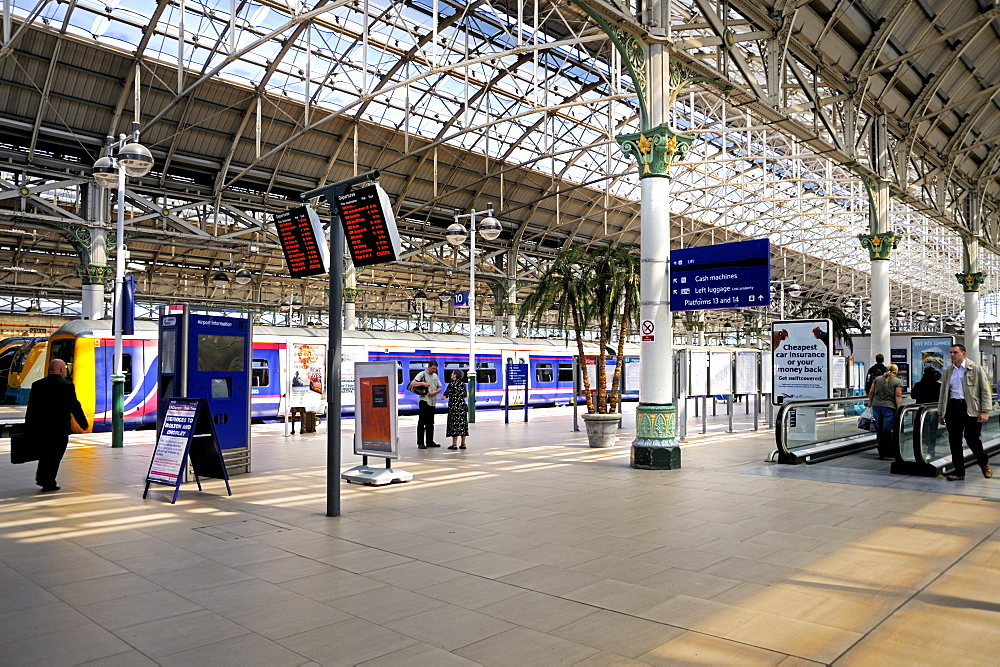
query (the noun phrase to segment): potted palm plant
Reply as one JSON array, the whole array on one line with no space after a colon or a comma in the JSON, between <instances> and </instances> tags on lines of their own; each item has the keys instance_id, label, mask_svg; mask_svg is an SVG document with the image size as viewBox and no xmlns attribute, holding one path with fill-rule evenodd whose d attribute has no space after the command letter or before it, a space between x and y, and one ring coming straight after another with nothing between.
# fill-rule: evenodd
<instances>
[{"instance_id":1,"label":"potted palm plant","mask_svg":"<svg viewBox=\"0 0 1000 667\"><path fill-rule=\"evenodd\" d=\"M589 373L583 373L583 387L588 412L584 416L590 447L613 447L620 415L620 383L624 345L630 327L635 325L639 301L639 265L636 244L623 244L588 248L578 244L572 244L561 252L543 274L531 294L524 300L520 312L521 322L530 315L538 321L550 309L557 310L560 320L568 325L565 331L567 341L572 328L581 364L585 358L583 343L588 330L597 334L596 387L592 387ZM609 346L616 333L617 339L616 363L609 391L602 389L607 386L607 363Z\"/></svg>"}]
</instances>

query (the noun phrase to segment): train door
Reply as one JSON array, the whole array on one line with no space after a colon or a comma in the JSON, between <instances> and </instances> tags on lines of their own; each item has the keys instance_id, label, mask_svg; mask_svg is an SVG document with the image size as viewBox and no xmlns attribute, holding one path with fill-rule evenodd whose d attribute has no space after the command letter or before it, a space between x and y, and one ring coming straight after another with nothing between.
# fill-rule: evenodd
<instances>
[{"instance_id":1,"label":"train door","mask_svg":"<svg viewBox=\"0 0 1000 667\"><path fill-rule=\"evenodd\" d=\"M126 430L134 430L140 428L144 422L144 409L147 397L153 390L155 383L147 388L144 384L142 341L123 340L122 353L122 373L124 377L124 400L123 423ZM112 421L113 399L111 376L114 368L114 339L102 339L99 346L95 351L96 378L107 378L96 383L95 428L100 424L105 428L95 430L110 430Z\"/></svg>"}]
</instances>

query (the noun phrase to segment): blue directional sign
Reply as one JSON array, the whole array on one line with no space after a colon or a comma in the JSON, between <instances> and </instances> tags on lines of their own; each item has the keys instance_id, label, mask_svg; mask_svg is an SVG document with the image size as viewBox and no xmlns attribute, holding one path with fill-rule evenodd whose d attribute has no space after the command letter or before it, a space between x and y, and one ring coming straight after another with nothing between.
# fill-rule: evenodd
<instances>
[{"instance_id":1,"label":"blue directional sign","mask_svg":"<svg viewBox=\"0 0 1000 667\"><path fill-rule=\"evenodd\" d=\"M669 279L671 311L681 311L770 306L770 248L769 239L754 240L673 250L671 254Z\"/></svg>"},{"instance_id":2,"label":"blue directional sign","mask_svg":"<svg viewBox=\"0 0 1000 667\"><path fill-rule=\"evenodd\" d=\"M506 382L507 386L526 386L528 378L528 364L508 364L506 367Z\"/></svg>"}]
</instances>

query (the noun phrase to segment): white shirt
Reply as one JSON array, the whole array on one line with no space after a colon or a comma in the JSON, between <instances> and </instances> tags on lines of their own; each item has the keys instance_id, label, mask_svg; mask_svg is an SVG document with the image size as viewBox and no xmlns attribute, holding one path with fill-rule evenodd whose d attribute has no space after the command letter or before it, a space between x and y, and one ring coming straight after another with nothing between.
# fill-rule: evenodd
<instances>
[{"instance_id":1,"label":"white shirt","mask_svg":"<svg viewBox=\"0 0 1000 667\"><path fill-rule=\"evenodd\" d=\"M953 364L952 373L950 378L949 391L949 398L954 399L965 399L963 381L967 366L967 359L963 359L961 365L955 366Z\"/></svg>"}]
</instances>

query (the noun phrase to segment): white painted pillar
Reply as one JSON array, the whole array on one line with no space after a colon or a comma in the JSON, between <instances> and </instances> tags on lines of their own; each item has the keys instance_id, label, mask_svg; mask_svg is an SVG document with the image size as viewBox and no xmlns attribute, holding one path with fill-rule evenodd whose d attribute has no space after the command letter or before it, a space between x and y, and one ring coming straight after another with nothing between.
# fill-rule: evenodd
<instances>
[{"instance_id":1,"label":"white painted pillar","mask_svg":"<svg viewBox=\"0 0 1000 667\"><path fill-rule=\"evenodd\" d=\"M875 354L883 354L887 361L890 357L890 305L889 260L876 259L871 261L871 297L872 303L870 315L871 329L871 357L868 361L869 366L874 364Z\"/></svg>"},{"instance_id":2,"label":"white painted pillar","mask_svg":"<svg viewBox=\"0 0 1000 667\"><path fill-rule=\"evenodd\" d=\"M981 364L982 360L980 355L979 336L979 315L978 311L979 303L979 291L969 291L964 294L965 298L964 343L966 347L967 357L975 363Z\"/></svg>"},{"instance_id":3,"label":"white painted pillar","mask_svg":"<svg viewBox=\"0 0 1000 667\"><path fill-rule=\"evenodd\" d=\"M672 350L672 321L669 300L669 255L670 251L669 214L671 182L668 178L646 178L641 180L640 295L640 323L653 322L653 339L640 342L640 401L644 404L662 405L671 404L673 397Z\"/></svg>"}]
</instances>

